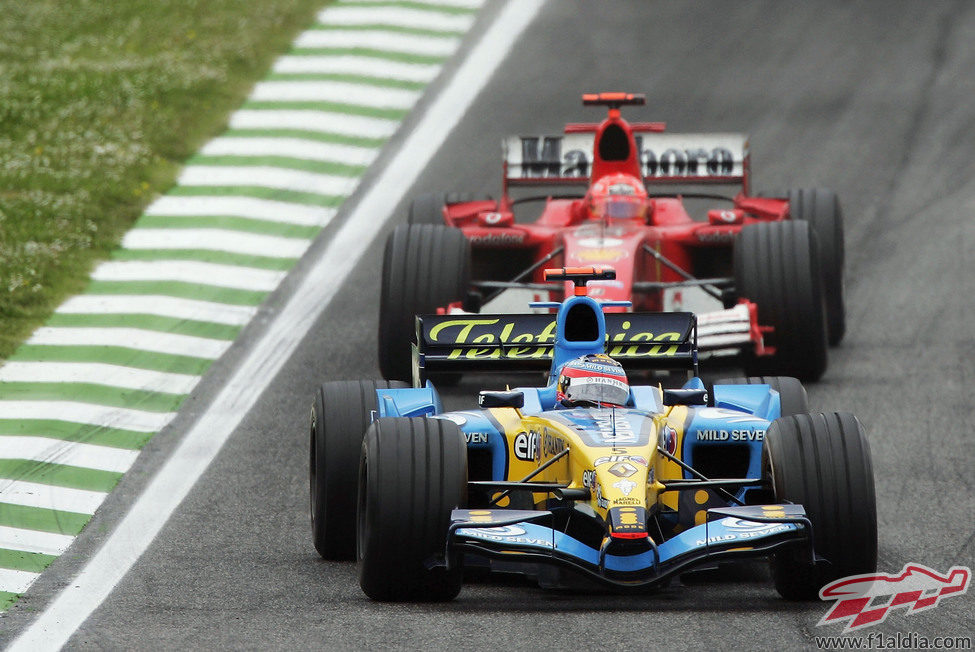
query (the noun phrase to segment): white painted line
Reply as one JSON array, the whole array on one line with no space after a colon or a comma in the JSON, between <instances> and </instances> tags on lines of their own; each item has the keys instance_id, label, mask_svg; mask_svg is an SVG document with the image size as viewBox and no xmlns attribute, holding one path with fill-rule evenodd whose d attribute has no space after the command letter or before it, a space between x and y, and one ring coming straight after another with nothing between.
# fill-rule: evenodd
<instances>
[{"instance_id":1,"label":"white painted line","mask_svg":"<svg viewBox=\"0 0 975 652\"><path fill-rule=\"evenodd\" d=\"M329 196L344 196L350 194L358 182L358 178L323 174L292 169L267 166L218 166L192 165L185 167L178 180L178 184L186 186L222 186L233 187L250 186L311 193Z\"/></svg>"},{"instance_id":2,"label":"white painted line","mask_svg":"<svg viewBox=\"0 0 975 652\"><path fill-rule=\"evenodd\" d=\"M15 593L23 593L37 578L40 574L30 572L6 569L0 568L0 591Z\"/></svg>"},{"instance_id":3,"label":"white painted line","mask_svg":"<svg viewBox=\"0 0 975 652\"><path fill-rule=\"evenodd\" d=\"M0 382L87 383L115 387L173 394L189 394L200 380L200 376L163 372L109 364L96 363L8 361L4 366L0 367ZM0 439L0 443L9 442L9 439Z\"/></svg>"},{"instance_id":4,"label":"white painted line","mask_svg":"<svg viewBox=\"0 0 975 652\"><path fill-rule=\"evenodd\" d=\"M360 6L337 6L333 5L321 11L318 15L319 23L344 26L359 26L380 25L417 28L439 31L465 32L474 21L474 14L455 14L439 12L434 9L417 9L389 6L382 7Z\"/></svg>"},{"instance_id":5,"label":"white painted line","mask_svg":"<svg viewBox=\"0 0 975 652\"><path fill-rule=\"evenodd\" d=\"M201 228L168 228L162 229L136 228L129 231L122 241L122 247L135 250L181 250L194 249L281 258L299 258L310 245L309 239L267 235L223 229Z\"/></svg>"},{"instance_id":6,"label":"white painted line","mask_svg":"<svg viewBox=\"0 0 975 652\"><path fill-rule=\"evenodd\" d=\"M378 152L378 148L361 147L294 138L252 137L219 137L212 140L201 149L200 154L208 156L279 156L313 161L330 162L367 166L372 163Z\"/></svg>"},{"instance_id":7,"label":"white painted line","mask_svg":"<svg viewBox=\"0 0 975 652\"><path fill-rule=\"evenodd\" d=\"M428 82L435 78L442 67L438 64L428 64L403 62L351 55L312 55L300 56L291 55L279 57L272 68L275 73L290 74L346 74L415 82Z\"/></svg>"},{"instance_id":8,"label":"white painted line","mask_svg":"<svg viewBox=\"0 0 975 652\"><path fill-rule=\"evenodd\" d=\"M176 413L160 413L66 401L18 401L0 400L0 418L23 420L29 419L52 420L129 430L146 433L155 433L162 429L175 417Z\"/></svg>"},{"instance_id":9,"label":"white painted line","mask_svg":"<svg viewBox=\"0 0 975 652\"><path fill-rule=\"evenodd\" d=\"M216 359L231 346L232 341L132 328L98 327L39 327L27 341L27 344L57 346L112 346L207 359Z\"/></svg>"},{"instance_id":10,"label":"white painted line","mask_svg":"<svg viewBox=\"0 0 975 652\"><path fill-rule=\"evenodd\" d=\"M375 108L409 110L420 96L419 91L355 83L332 81L264 81L256 84L249 98L254 101L266 101L287 102L296 101L337 102L343 104Z\"/></svg>"},{"instance_id":11,"label":"white painted line","mask_svg":"<svg viewBox=\"0 0 975 652\"><path fill-rule=\"evenodd\" d=\"M24 481L0 479L0 503L72 512L84 514L93 514L105 499L108 493L61 487L50 485Z\"/></svg>"},{"instance_id":12,"label":"white painted line","mask_svg":"<svg viewBox=\"0 0 975 652\"><path fill-rule=\"evenodd\" d=\"M124 473L131 467L140 451L60 440L44 437L18 436L0 436L0 459L19 459L87 468L118 473Z\"/></svg>"},{"instance_id":13,"label":"white painted line","mask_svg":"<svg viewBox=\"0 0 975 652\"><path fill-rule=\"evenodd\" d=\"M99 264L92 273L92 279L100 281L163 281L182 282L228 288L269 292L277 287L286 272L195 261L175 261L113 261Z\"/></svg>"},{"instance_id":14,"label":"white painted line","mask_svg":"<svg viewBox=\"0 0 975 652\"><path fill-rule=\"evenodd\" d=\"M56 556L62 554L73 542L74 536L4 526L0 526L0 549L5 549L39 553Z\"/></svg>"},{"instance_id":15,"label":"white painted line","mask_svg":"<svg viewBox=\"0 0 975 652\"><path fill-rule=\"evenodd\" d=\"M428 36L421 36L386 30L309 30L299 35L294 44L295 48L361 48L393 53L448 57L457 49L461 39L454 37L435 38Z\"/></svg>"},{"instance_id":16,"label":"white painted line","mask_svg":"<svg viewBox=\"0 0 975 652\"><path fill-rule=\"evenodd\" d=\"M165 195L153 202L145 211L145 215L181 217L218 216L239 217L290 224L309 226L323 226L332 220L336 212L334 208L316 206L258 198L225 196L185 196Z\"/></svg>"},{"instance_id":17,"label":"white painted line","mask_svg":"<svg viewBox=\"0 0 975 652\"><path fill-rule=\"evenodd\" d=\"M520 0L508 2L403 143L387 167L383 169L323 253L301 281L300 285L203 415L197 421L97 553L33 623L8 647L7 652L32 652L39 648L60 648L103 601L145 551L270 383L295 351L348 276L358 269L360 259L385 227L390 208L404 196L476 98L516 40L541 7L543 0Z\"/></svg>"},{"instance_id":18,"label":"white painted line","mask_svg":"<svg viewBox=\"0 0 975 652\"><path fill-rule=\"evenodd\" d=\"M452 7L474 9L480 8L483 4L485 0L411 0L417 4L424 4L433 7L441 6L444 7ZM389 0L345 0L346 4L353 5L384 4L389 2Z\"/></svg>"},{"instance_id":19,"label":"white painted line","mask_svg":"<svg viewBox=\"0 0 975 652\"><path fill-rule=\"evenodd\" d=\"M372 138L386 138L392 135L398 127L399 122L388 119L344 114L317 110L243 109L232 114L229 123L230 129L288 129L308 131L319 133Z\"/></svg>"},{"instance_id":20,"label":"white painted line","mask_svg":"<svg viewBox=\"0 0 975 652\"><path fill-rule=\"evenodd\" d=\"M246 325L257 311L256 306L244 306L158 295L101 295L85 294L70 298L57 309L58 313L73 314L141 314L230 325Z\"/></svg>"}]
</instances>

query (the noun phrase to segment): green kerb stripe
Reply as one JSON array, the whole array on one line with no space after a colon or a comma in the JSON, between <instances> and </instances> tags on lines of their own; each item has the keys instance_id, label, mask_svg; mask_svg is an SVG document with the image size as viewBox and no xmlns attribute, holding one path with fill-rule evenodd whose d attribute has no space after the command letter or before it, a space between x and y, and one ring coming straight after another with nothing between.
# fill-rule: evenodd
<instances>
[{"instance_id":1,"label":"green kerb stripe","mask_svg":"<svg viewBox=\"0 0 975 652\"><path fill-rule=\"evenodd\" d=\"M54 313L47 322L47 326L72 327L131 327L162 332L233 341L243 327L239 326L151 315L139 314L88 314Z\"/></svg>"},{"instance_id":2,"label":"green kerb stripe","mask_svg":"<svg viewBox=\"0 0 975 652\"><path fill-rule=\"evenodd\" d=\"M176 411L186 396L159 392L105 386L91 383L47 382L0 382L0 397L4 400L57 401L69 401L106 406L133 409L150 412L166 413Z\"/></svg>"},{"instance_id":3,"label":"green kerb stripe","mask_svg":"<svg viewBox=\"0 0 975 652\"><path fill-rule=\"evenodd\" d=\"M37 573L41 572L57 558L56 556L39 553L4 549L0 549L0 568ZM2 605L5 596L14 595L8 593L0 592L0 605Z\"/></svg>"},{"instance_id":4,"label":"green kerb stripe","mask_svg":"<svg viewBox=\"0 0 975 652\"><path fill-rule=\"evenodd\" d=\"M122 295L157 295L199 300L241 306L258 306L266 296L268 292L196 284L178 281L92 281L87 288L87 294Z\"/></svg>"},{"instance_id":5,"label":"green kerb stripe","mask_svg":"<svg viewBox=\"0 0 975 652\"><path fill-rule=\"evenodd\" d=\"M272 73L266 79L270 81L336 81L365 84L392 88L414 90L423 90L428 83L407 80L375 77L360 75L333 73Z\"/></svg>"},{"instance_id":6,"label":"green kerb stripe","mask_svg":"<svg viewBox=\"0 0 975 652\"><path fill-rule=\"evenodd\" d=\"M436 55L421 55L409 53L393 52L364 47L342 48L316 47L312 48L293 48L289 54L298 56L305 55L343 56L344 55L363 56L400 62L413 63L441 64L447 57Z\"/></svg>"},{"instance_id":7,"label":"green kerb stripe","mask_svg":"<svg viewBox=\"0 0 975 652\"><path fill-rule=\"evenodd\" d=\"M113 252L111 259L120 261L135 260L150 261L183 260L256 268L277 271L287 271L292 268L297 258L277 258L203 249L124 249Z\"/></svg>"},{"instance_id":8,"label":"green kerb stripe","mask_svg":"<svg viewBox=\"0 0 975 652\"><path fill-rule=\"evenodd\" d=\"M0 419L0 436L28 436L43 437L66 441L108 446L131 450L140 450L153 434L72 422L40 419Z\"/></svg>"},{"instance_id":9,"label":"green kerb stripe","mask_svg":"<svg viewBox=\"0 0 975 652\"><path fill-rule=\"evenodd\" d=\"M338 207L345 199L345 195L327 195L254 186L175 186L168 194L172 196L226 196L249 197L282 201L315 206Z\"/></svg>"},{"instance_id":10,"label":"green kerb stripe","mask_svg":"<svg viewBox=\"0 0 975 652\"><path fill-rule=\"evenodd\" d=\"M122 473L28 460L2 459L0 463L0 478L11 480L22 480L55 486L93 491L108 492L114 488L123 475ZM4 442L0 438L0 446Z\"/></svg>"},{"instance_id":11,"label":"green kerb stripe","mask_svg":"<svg viewBox=\"0 0 975 652\"><path fill-rule=\"evenodd\" d=\"M0 503L0 525L75 536L80 533L90 519L90 515L57 510Z\"/></svg>"},{"instance_id":12,"label":"green kerb stripe","mask_svg":"<svg viewBox=\"0 0 975 652\"><path fill-rule=\"evenodd\" d=\"M333 25L322 23L315 24L311 29L318 30L366 31L372 31L379 30L411 35L447 38L463 36L465 32L453 30L437 30L419 27L406 26L384 23L378 18L376 22L354 25Z\"/></svg>"},{"instance_id":13,"label":"green kerb stripe","mask_svg":"<svg viewBox=\"0 0 975 652\"><path fill-rule=\"evenodd\" d=\"M21 361L80 362L113 364L157 371L195 375L201 375L213 364L211 360L178 355L149 352L121 347L99 346L64 346L42 345L23 345L9 359Z\"/></svg>"},{"instance_id":14,"label":"green kerb stripe","mask_svg":"<svg viewBox=\"0 0 975 652\"><path fill-rule=\"evenodd\" d=\"M464 7L416 2L412 2L408 0L391 0L384 2L359 2L356 0L341 0L338 4L344 6L354 5L358 6L375 7L397 7L412 8L447 14L462 15L471 15L476 14L477 9Z\"/></svg>"},{"instance_id":15,"label":"green kerb stripe","mask_svg":"<svg viewBox=\"0 0 975 652\"><path fill-rule=\"evenodd\" d=\"M308 140L314 140L329 143L378 148L385 144L388 138L380 137L376 138L327 133L297 129L258 129L230 129L222 135L229 137L290 137Z\"/></svg>"},{"instance_id":16,"label":"green kerb stripe","mask_svg":"<svg viewBox=\"0 0 975 652\"><path fill-rule=\"evenodd\" d=\"M197 155L190 158L186 164L191 165L242 166L266 166L325 174L352 178L361 176L367 166L340 163L308 160L297 158L277 156L261 156L223 155L217 156Z\"/></svg>"},{"instance_id":17,"label":"green kerb stripe","mask_svg":"<svg viewBox=\"0 0 975 652\"><path fill-rule=\"evenodd\" d=\"M229 216L181 216L145 215L136 222L135 228L171 229L202 228L223 229L263 235L272 235L284 237L301 238L310 240L316 237L322 227L316 225L308 226L297 224L282 223L245 217Z\"/></svg>"},{"instance_id":18,"label":"green kerb stripe","mask_svg":"<svg viewBox=\"0 0 975 652\"><path fill-rule=\"evenodd\" d=\"M252 100L244 103L242 109L253 110L269 109L280 110L313 110L326 111L371 117L382 118L397 121L401 121L410 110L404 109L388 109L322 101L296 101L292 102L276 101L260 101Z\"/></svg>"}]
</instances>

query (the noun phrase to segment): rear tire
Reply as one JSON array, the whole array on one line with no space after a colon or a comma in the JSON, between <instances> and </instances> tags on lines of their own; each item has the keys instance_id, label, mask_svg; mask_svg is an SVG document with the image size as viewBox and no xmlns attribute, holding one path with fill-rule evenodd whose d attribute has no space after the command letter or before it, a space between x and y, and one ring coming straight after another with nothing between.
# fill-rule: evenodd
<instances>
[{"instance_id":1,"label":"rear tire","mask_svg":"<svg viewBox=\"0 0 975 652\"><path fill-rule=\"evenodd\" d=\"M772 326L774 331L766 337L766 344L776 348L775 354L761 357L749 356L745 362L746 374L758 376L795 376L802 380L818 380L826 370L828 345L825 307L815 237L807 222L786 222L757 223L745 226L736 237L734 252L734 272L737 294L757 304L759 325Z\"/></svg>"},{"instance_id":2,"label":"rear tire","mask_svg":"<svg viewBox=\"0 0 975 652\"><path fill-rule=\"evenodd\" d=\"M464 437L457 425L444 419L410 418L383 418L375 421L367 431L363 441L359 471L358 538L359 582L366 595L375 600L398 601L442 601L454 599L460 591L463 573L460 559L453 560L450 571L441 566L429 567L430 562L441 561L446 549L451 510L466 505L467 481L467 449Z\"/></svg>"},{"instance_id":3,"label":"rear tire","mask_svg":"<svg viewBox=\"0 0 975 652\"><path fill-rule=\"evenodd\" d=\"M746 385L767 384L780 395L781 416L790 416L809 412L807 393L800 381L796 378L785 376L759 376L757 377L738 377L718 379L712 384L717 385L727 384L734 385Z\"/></svg>"},{"instance_id":4,"label":"rear tire","mask_svg":"<svg viewBox=\"0 0 975 652\"><path fill-rule=\"evenodd\" d=\"M355 558L355 520L357 471L363 435L371 420L371 411L377 408L376 389L406 387L406 383L379 381L337 381L324 383L317 391L311 410L310 452L309 469L310 512L314 546L323 558L334 560L350 560Z\"/></svg>"},{"instance_id":5,"label":"rear tire","mask_svg":"<svg viewBox=\"0 0 975 652\"><path fill-rule=\"evenodd\" d=\"M434 313L436 309L464 299L470 286L471 251L469 242L459 229L444 226L426 225L400 225L390 234L385 247L380 305L378 344L379 365L384 378L412 382L412 357L411 344L415 339L415 315Z\"/></svg>"},{"instance_id":6,"label":"rear tire","mask_svg":"<svg viewBox=\"0 0 975 652\"><path fill-rule=\"evenodd\" d=\"M792 600L816 599L820 588L827 583L845 576L875 572L877 560L877 530L874 482L869 447L861 424L852 414L838 413L798 415L776 419L767 431L763 452L764 465L777 502L790 502L802 505L812 525L814 551L826 561L813 565L806 548L778 553L772 557L771 566L776 588L784 598Z\"/></svg>"}]
</instances>

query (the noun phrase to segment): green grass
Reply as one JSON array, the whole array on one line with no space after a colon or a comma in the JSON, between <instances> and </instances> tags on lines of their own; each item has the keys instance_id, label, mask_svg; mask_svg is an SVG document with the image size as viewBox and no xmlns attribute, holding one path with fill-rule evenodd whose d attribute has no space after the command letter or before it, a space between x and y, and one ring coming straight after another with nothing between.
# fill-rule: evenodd
<instances>
[{"instance_id":1,"label":"green grass","mask_svg":"<svg viewBox=\"0 0 975 652\"><path fill-rule=\"evenodd\" d=\"M205 142L222 131L229 113L241 104L253 83L266 76L272 59L286 50L297 33L314 23L315 13L329 0L124 0L32 0L0 3L0 201L0 361L10 356L19 344L68 295L82 291L94 262L105 259L151 199L170 188L181 163Z\"/></svg>"}]
</instances>

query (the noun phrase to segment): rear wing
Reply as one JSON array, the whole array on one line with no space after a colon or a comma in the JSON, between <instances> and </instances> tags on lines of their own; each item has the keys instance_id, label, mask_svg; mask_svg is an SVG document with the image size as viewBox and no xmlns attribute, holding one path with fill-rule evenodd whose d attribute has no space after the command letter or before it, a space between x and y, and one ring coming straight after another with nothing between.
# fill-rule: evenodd
<instances>
[{"instance_id":1,"label":"rear wing","mask_svg":"<svg viewBox=\"0 0 975 652\"><path fill-rule=\"evenodd\" d=\"M417 340L413 352L415 386L422 386L431 373L475 372L549 371L557 341L556 314L455 314L451 315L423 315L416 318ZM606 332L606 352L629 370L695 369L697 357L697 324L695 314L686 312L663 312L659 313L612 313L604 315Z\"/></svg>"},{"instance_id":2,"label":"rear wing","mask_svg":"<svg viewBox=\"0 0 975 652\"><path fill-rule=\"evenodd\" d=\"M721 133L708 134L636 133L635 137L643 179L648 184L672 183L693 184L725 184L744 183L749 173L748 139L746 135ZM550 136L510 136L503 140L503 154L505 181L507 185L582 184L588 183L592 167L595 133L578 133Z\"/></svg>"}]
</instances>

